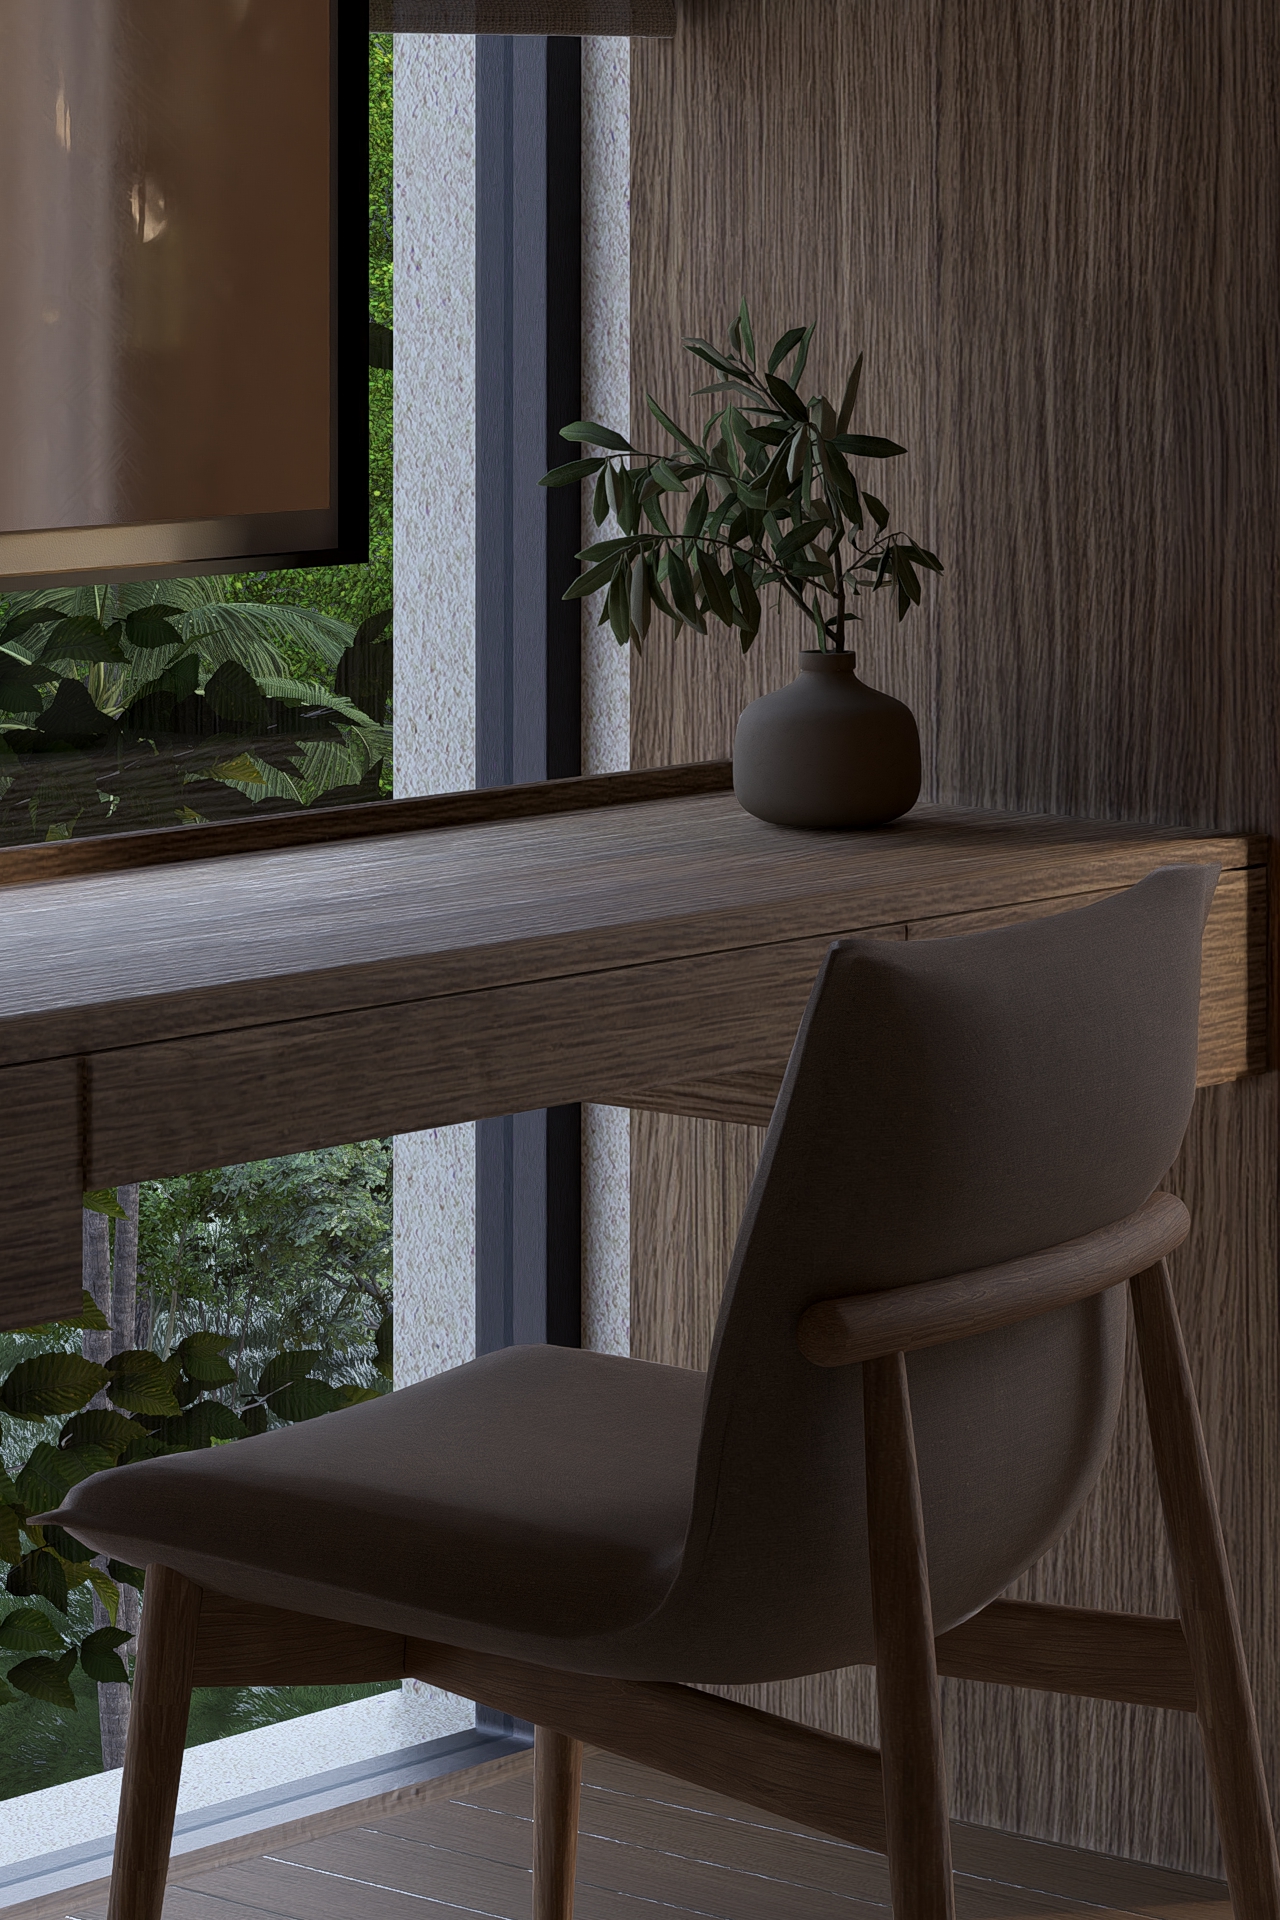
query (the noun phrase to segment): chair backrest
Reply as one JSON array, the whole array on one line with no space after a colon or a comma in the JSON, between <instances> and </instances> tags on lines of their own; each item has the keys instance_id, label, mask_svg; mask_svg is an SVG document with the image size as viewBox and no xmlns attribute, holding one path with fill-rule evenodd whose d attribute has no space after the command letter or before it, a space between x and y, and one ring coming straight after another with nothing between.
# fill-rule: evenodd
<instances>
[{"instance_id":1,"label":"chair backrest","mask_svg":"<svg viewBox=\"0 0 1280 1920\"><path fill-rule=\"evenodd\" d=\"M859 1368L817 1369L796 1348L798 1318L814 1300L935 1279L1031 1253L1108 1224L1138 1208L1170 1168L1185 1129L1195 1088L1201 939L1218 869L1178 865L1100 903L1002 930L932 941L849 940L831 948L813 988L758 1166L725 1289L710 1366L694 1504L682 1567L662 1611L689 1651L688 1676L706 1680L781 1677L871 1658ZM984 1606L1060 1535L1094 1482L1114 1427L1123 1365L1125 1305L1122 1289L1036 1320L909 1356L909 1372L937 1632Z\"/></svg>"}]
</instances>

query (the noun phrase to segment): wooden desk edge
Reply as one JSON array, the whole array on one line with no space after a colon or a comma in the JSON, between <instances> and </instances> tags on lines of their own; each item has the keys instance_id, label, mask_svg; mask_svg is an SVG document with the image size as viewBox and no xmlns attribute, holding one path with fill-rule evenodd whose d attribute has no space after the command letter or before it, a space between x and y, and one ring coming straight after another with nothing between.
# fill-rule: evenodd
<instances>
[{"instance_id":1,"label":"wooden desk edge","mask_svg":"<svg viewBox=\"0 0 1280 1920\"><path fill-rule=\"evenodd\" d=\"M240 820L151 829L0 850L0 888L254 853L269 852L404 833L590 810L598 808L732 791L732 766L730 761L709 761L630 772L584 776L407 799L370 802Z\"/></svg>"},{"instance_id":2,"label":"wooden desk edge","mask_svg":"<svg viewBox=\"0 0 1280 1920\"><path fill-rule=\"evenodd\" d=\"M158 828L0 850L0 888L199 861L425 831L732 792L732 763L727 759L409 798L330 807L231 821ZM1263 835L1141 823L1082 821L1081 825L1111 827L1151 838L1153 844L1196 841L1234 845L1230 866L1266 865L1272 859L1271 842ZM1069 821L1070 816L1026 815L1030 819Z\"/></svg>"}]
</instances>

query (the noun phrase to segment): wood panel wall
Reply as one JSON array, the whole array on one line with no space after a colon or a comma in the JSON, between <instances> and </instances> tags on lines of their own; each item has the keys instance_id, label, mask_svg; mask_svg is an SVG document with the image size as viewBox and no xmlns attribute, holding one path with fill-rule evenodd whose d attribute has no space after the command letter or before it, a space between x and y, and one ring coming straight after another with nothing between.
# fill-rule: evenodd
<instances>
[{"instance_id":1,"label":"wood panel wall","mask_svg":"<svg viewBox=\"0 0 1280 1920\"><path fill-rule=\"evenodd\" d=\"M884 476L895 517L937 549L948 567L926 610L900 629L878 608L858 647L869 677L912 703L922 727L928 795L947 801L1280 833L1276 684L1278 371L1280 367L1280 11L1259 0L896 0L888 9L819 0L682 0L676 39L633 48L632 336L636 433L647 389L682 408L693 384L681 333L721 335L741 293L751 298L759 336L817 317L816 379L837 387L851 353L867 350L862 428L904 440L911 452ZM1173 1182L1197 1220L1175 1276L1196 1364L1274 1788L1280 1798L1280 1329L1277 1324L1277 1112L1274 1074L1202 1092ZM1196 1735L1184 1717L947 1682L957 1815L1195 1871L1219 1870ZM721 1282L761 1136L751 1130L644 1114L633 1116L633 1321L636 1352L689 1365L704 1360ZM796 629L779 617L745 663L729 638L655 637L633 669L633 765L725 754L742 704L791 676ZM1132 1393L1113 1460L1081 1521L1019 1591L1084 1604L1166 1608L1173 1602L1146 1449ZM768 1689L767 1704L862 1738L873 1730L865 1677L851 1673Z\"/></svg>"}]
</instances>

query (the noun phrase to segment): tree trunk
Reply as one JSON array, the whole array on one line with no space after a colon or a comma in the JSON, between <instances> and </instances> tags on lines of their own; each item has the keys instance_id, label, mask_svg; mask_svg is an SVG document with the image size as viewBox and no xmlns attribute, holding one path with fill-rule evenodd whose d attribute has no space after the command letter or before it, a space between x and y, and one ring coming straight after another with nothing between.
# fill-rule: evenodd
<instances>
[{"instance_id":1,"label":"tree trunk","mask_svg":"<svg viewBox=\"0 0 1280 1920\"><path fill-rule=\"evenodd\" d=\"M135 1183L117 1188L117 1198L126 1218L116 1220L114 1234L111 1319L113 1353L131 1349L135 1345L137 1316L137 1276L139 1209L139 1186Z\"/></svg>"},{"instance_id":2,"label":"tree trunk","mask_svg":"<svg viewBox=\"0 0 1280 1920\"><path fill-rule=\"evenodd\" d=\"M82 1215L82 1285L109 1321L112 1315L112 1293L110 1223L105 1215L85 1209ZM81 1338L84 1358L100 1365L105 1364L113 1351L113 1333L108 1331L86 1330ZM105 1407L106 1393L99 1392L90 1403L92 1407Z\"/></svg>"},{"instance_id":3,"label":"tree trunk","mask_svg":"<svg viewBox=\"0 0 1280 1920\"><path fill-rule=\"evenodd\" d=\"M123 1766L129 1723L131 1694L129 1685L122 1682L99 1683L97 1689L103 1769L109 1769ZM135 1588L121 1584L116 1626L135 1637L117 1650L130 1670L136 1650L136 1636L140 1620L140 1596ZM93 1599L93 1617L95 1629L111 1624L105 1607L95 1592Z\"/></svg>"},{"instance_id":4,"label":"tree trunk","mask_svg":"<svg viewBox=\"0 0 1280 1920\"><path fill-rule=\"evenodd\" d=\"M116 1198L126 1217L116 1220L109 1269L104 1246L102 1264L104 1293L109 1279L109 1305L104 1308L111 1322L111 1334L92 1336L107 1343L108 1355L132 1349L136 1336L139 1187L136 1183L118 1188ZM123 1766L130 1714L130 1687L124 1682L99 1683L97 1687L103 1769ZM121 1585L116 1626L136 1636L140 1612L137 1590ZM105 1607L95 1592L93 1600L94 1627L99 1628L111 1624ZM121 1656L129 1666L134 1650L133 1640L119 1648ZM99 1219L104 1230L108 1224L105 1216L85 1216Z\"/></svg>"}]
</instances>

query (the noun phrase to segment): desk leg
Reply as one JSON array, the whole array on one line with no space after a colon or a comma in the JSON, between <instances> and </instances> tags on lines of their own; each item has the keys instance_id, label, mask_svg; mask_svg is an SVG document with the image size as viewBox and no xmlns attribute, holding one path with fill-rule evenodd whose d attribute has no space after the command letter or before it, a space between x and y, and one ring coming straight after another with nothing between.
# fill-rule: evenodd
<instances>
[{"instance_id":1,"label":"desk leg","mask_svg":"<svg viewBox=\"0 0 1280 1920\"><path fill-rule=\"evenodd\" d=\"M0 1158L5 1170L0 1213L0 1329L31 1325L80 1312L82 1303L81 1250L84 1144L82 1136L81 1063L73 1057L0 1070Z\"/></svg>"}]
</instances>

